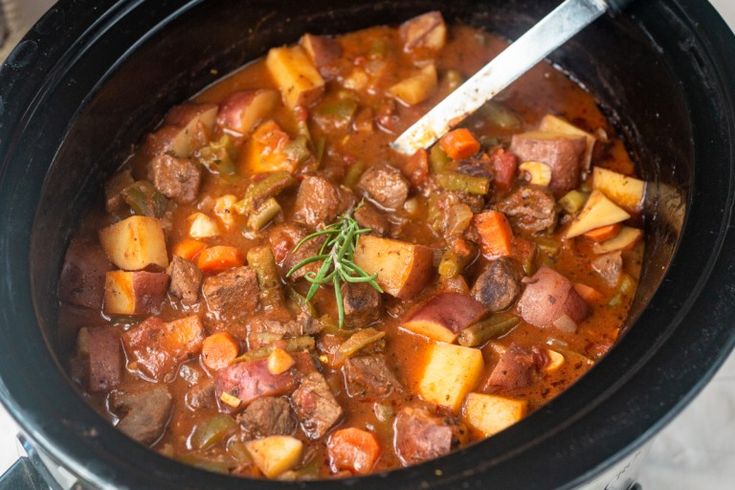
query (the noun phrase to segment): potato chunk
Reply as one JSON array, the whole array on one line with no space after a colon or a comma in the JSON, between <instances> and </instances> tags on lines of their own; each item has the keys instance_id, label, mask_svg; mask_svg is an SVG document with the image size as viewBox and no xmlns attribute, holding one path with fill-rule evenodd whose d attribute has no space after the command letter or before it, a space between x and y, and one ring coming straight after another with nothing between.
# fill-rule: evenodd
<instances>
[{"instance_id":1,"label":"potato chunk","mask_svg":"<svg viewBox=\"0 0 735 490\"><path fill-rule=\"evenodd\" d=\"M583 168L590 169L592 155L596 139L593 135L573 125L567 121L551 114L547 114L542 119L539 127L539 131L563 134L568 136L575 137L583 136L586 142L586 147L583 160Z\"/></svg>"},{"instance_id":2,"label":"potato chunk","mask_svg":"<svg viewBox=\"0 0 735 490\"><path fill-rule=\"evenodd\" d=\"M246 443L246 447L258 469L268 478L274 478L291 469L300 462L303 447L303 443L294 437L281 435L276 435L257 440L253 440Z\"/></svg>"},{"instance_id":3,"label":"potato chunk","mask_svg":"<svg viewBox=\"0 0 735 490\"><path fill-rule=\"evenodd\" d=\"M602 192L613 201L627 210L635 212L642 210L645 191L646 182L632 177L628 176L600 167L593 168L593 188Z\"/></svg>"},{"instance_id":4,"label":"potato chunk","mask_svg":"<svg viewBox=\"0 0 735 490\"><path fill-rule=\"evenodd\" d=\"M484 364L482 353L478 349L443 343L435 343L429 348L428 361L419 382L418 392L425 400L448 408L455 412L459 411L466 395L475 388L479 380Z\"/></svg>"},{"instance_id":5,"label":"potato chunk","mask_svg":"<svg viewBox=\"0 0 735 490\"><path fill-rule=\"evenodd\" d=\"M241 135L249 134L253 129L273 113L280 101L279 95L275 90L265 89L237 91L224 101L217 116L217 124L223 128Z\"/></svg>"},{"instance_id":6,"label":"potato chunk","mask_svg":"<svg viewBox=\"0 0 735 490\"><path fill-rule=\"evenodd\" d=\"M267 55L266 62L267 69L278 86L285 104L292 109L298 106L307 106L314 102L323 93L325 82L301 46L288 47L272 48Z\"/></svg>"},{"instance_id":7,"label":"potato chunk","mask_svg":"<svg viewBox=\"0 0 735 490\"><path fill-rule=\"evenodd\" d=\"M124 271L112 271L106 273L104 304L104 312L109 315L139 315L155 313L159 310L161 304L166 294L169 278L167 274L141 271L134 272Z\"/></svg>"},{"instance_id":8,"label":"potato chunk","mask_svg":"<svg viewBox=\"0 0 735 490\"><path fill-rule=\"evenodd\" d=\"M143 216L133 216L102 229L99 233L99 238L103 249L111 262L121 269L134 271L143 269L148 266L155 265L165 269L168 265L168 258L164 234L159 221L155 218Z\"/></svg>"},{"instance_id":9,"label":"potato chunk","mask_svg":"<svg viewBox=\"0 0 735 490\"><path fill-rule=\"evenodd\" d=\"M355 263L369 274L377 274L377 282L386 293L402 299L411 298L423 289L431 277L433 255L431 249L424 246L396 240L387 239L365 235L359 238L354 257Z\"/></svg>"},{"instance_id":10,"label":"potato chunk","mask_svg":"<svg viewBox=\"0 0 735 490\"><path fill-rule=\"evenodd\" d=\"M437 75L435 66L431 64L423 68L415 75L401 81L393 85L388 89L388 93L408 105L415 105L427 100L437 85Z\"/></svg>"},{"instance_id":11,"label":"potato chunk","mask_svg":"<svg viewBox=\"0 0 735 490\"><path fill-rule=\"evenodd\" d=\"M206 143L212 132L219 107L215 104L202 104L186 103L172 108L166 116L162 127L149 135L145 150L148 155L152 157L161 153L170 153L179 158L186 158L192 155L194 151L201 147Z\"/></svg>"},{"instance_id":12,"label":"potato chunk","mask_svg":"<svg viewBox=\"0 0 735 490\"><path fill-rule=\"evenodd\" d=\"M583 209L567 229L566 238L572 238L583 234L593 229L621 222L631 218L629 214L606 197L602 192L595 190L591 194Z\"/></svg>"},{"instance_id":13,"label":"potato chunk","mask_svg":"<svg viewBox=\"0 0 735 490\"><path fill-rule=\"evenodd\" d=\"M527 414L527 401L493 395L477 393L470 393L467 397L463 410L463 414L465 421L471 429L486 437L492 436L519 421Z\"/></svg>"}]
</instances>

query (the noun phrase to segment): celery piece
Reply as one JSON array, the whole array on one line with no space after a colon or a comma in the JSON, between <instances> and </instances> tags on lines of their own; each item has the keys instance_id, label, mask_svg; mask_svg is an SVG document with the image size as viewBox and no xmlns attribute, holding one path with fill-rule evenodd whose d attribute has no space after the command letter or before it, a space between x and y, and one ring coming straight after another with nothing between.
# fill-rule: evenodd
<instances>
[{"instance_id":1,"label":"celery piece","mask_svg":"<svg viewBox=\"0 0 735 490\"><path fill-rule=\"evenodd\" d=\"M358 102L353 98L347 97L324 101L315 108L312 114L313 119L320 127L325 128L346 129L352 121L358 108Z\"/></svg>"},{"instance_id":2,"label":"celery piece","mask_svg":"<svg viewBox=\"0 0 735 490\"><path fill-rule=\"evenodd\" d=\"M579 212L584 206L586 202L589 195L585 193L578 190L572 190L567 193L559 200L559 204L565 212L569 214L573 214Z\"/></svg>"},{"instance_id":3,"label":"celery piece","mask_svg":"<svg viewBox=\"0 0 735 490\"><path fill-rule=\"evenodd\" d=\"M429 164L431 172L435 174L438 174L450 169L452 165L452 161L450 157L442 150L438 144L435 144L431 149L429 155Z\"/></svg>"},{"instance_id":4,"label":"celery piece","mask_svg":"<svg viewBox=\"0 0 735 490\"><path fill-rule=\"evenodd\" d=\"M456 276L462 272L468 261L468 257L464 257L451 249L447 249L443 254L438 268L438 272L440 276L446 279L449 279Z\"/></svg>"},{"instance_id":5,"label":"celery piece","mask_svg":"<svg viewBox=\"0 0 735 490\"><path fill-rule=\"evenodd\" d=\"M274 197L284 190L297 184L297 182L287 171L277 171L270 174L261 180L251 183L246 190L243 199L234 204L235 211L242 215L249 214L261 206L261 204L269 198Z\"/></svg>"},{"instance_id":6,"label":"celery piece","mask_svg":"<svg viewBox=\"0 0 735 490\"><path fill-rule=\"evenodd\" d=\"M137 215L160 218L165 212L168 206L169 201L164 195L157 191L153 184L149 181L141 180L133 183L121 191L121 195L123 199L133 211Z\"/></svg>"},{"instance_id":7,"label":"celery piece","mask_svg":"<svg viewBox=\"0 0 735 490\"><path fill-rule=\"evenodd\" d=\"M227 415L219 414L199 423L191 436L190 440L193 448L200 450L208 449L222 441L232 432L236 429L237 424L233 418Z\"/></svg>"},{"instance_id":8,"label":"celery piece","mask_svg":"<svg viewBox=\"0 0 735 490\"><path fill-rule=\"evenodd\" d=\"M559 253L561 245L560 242L552 237L539 236L533 238L534 243L537 245L539 250L549 256L552 257L556 256Z\"/></svg>"},{"instance_id":9,"label":"celery piece","mask_svg":"<svg viewBox=\"0 0 735 490\"><path fill-rule=\"evenodd\" d=\"M224 135L219 140L210 142L195 153L195 156L199 163L203 165L210 173L228 176L234 175L236 172L233 155L234 150L232 140L228 135Z\"/></svg>"},{"instance_id":10,"label":"celery piece","mask_svg":"<svg viewBox=\"0 0 735 490\"><path fill-rule=\"evenodd\" d=\"M299 135L287 144L284 148L284 153L289 160L299 163L302 163L312 156L308 146L308 141L306 137L302 135Z\"/></svg>"},{"instance_id":11,"label":"celery piece","mask_svg":"<svg viewBox=\"0 0 735 490\"><path fill-rule=\"evenodd\" d=\"M457 172L445 172L435 174L436 183L446 190L478 195L485 195L489 190L490 183L488 178L468 175Z\"/></svg>"}]
</instances>

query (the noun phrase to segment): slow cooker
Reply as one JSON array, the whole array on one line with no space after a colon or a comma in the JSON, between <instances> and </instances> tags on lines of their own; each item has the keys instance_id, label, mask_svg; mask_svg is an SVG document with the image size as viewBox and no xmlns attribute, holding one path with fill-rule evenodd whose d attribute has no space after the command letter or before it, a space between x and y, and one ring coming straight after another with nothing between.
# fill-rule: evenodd
<instances>
[{"instance_id":1,"label":"slow cooker","mask_svg":"<svg viewBox=\"0 0 735 490\"><path fill-rule=\"evenodd\" d=\"M640 287L626 334L609 354L574 386L530 417L491 439L422 465L357 479L293 483L244 480L207 472L169 460L123 436L87 405L66 375L62 365L72 342L57 326L57 282L66 244L82 210L100 200L102 183L122 163L132 144L155 126L166 109L276 45L295 41L303 32L338 33L382 23L396 23L427 10L440 9L450 21L466 22L514 39L555 6L554 0L455 0L451 3L431 0L246 0L126 0L61 0L31 29L0 70L0 399L20 425L30 448L44 456L45 467L60 467L83 488L185 489L206 488L409 488L561 487L626 488L634 482L631 473L647 442L700 391L735 345L735 66L735 37L707 1L695 0L637 0L622 14L603 17L551 56L551 60L590 91L617 126L647 181L646 258Z\"/></svg>"}]
</instances>

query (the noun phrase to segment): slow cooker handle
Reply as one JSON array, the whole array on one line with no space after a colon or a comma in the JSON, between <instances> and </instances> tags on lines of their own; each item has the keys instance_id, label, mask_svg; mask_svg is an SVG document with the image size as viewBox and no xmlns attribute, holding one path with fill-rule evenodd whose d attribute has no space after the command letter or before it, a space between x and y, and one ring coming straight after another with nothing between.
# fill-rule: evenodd
<instances>
[{"instance_id":1,"label":"slow cooker handle","mask_svg":"<svg viewBox=\"0 0 735 490\"><path fill-rule=\"evenodd\" d=\"M36 468L28 457L20 457L4 474L0 475L0 490L41 490L50 488L48 483Z\"/></svg>"}]
</instances>

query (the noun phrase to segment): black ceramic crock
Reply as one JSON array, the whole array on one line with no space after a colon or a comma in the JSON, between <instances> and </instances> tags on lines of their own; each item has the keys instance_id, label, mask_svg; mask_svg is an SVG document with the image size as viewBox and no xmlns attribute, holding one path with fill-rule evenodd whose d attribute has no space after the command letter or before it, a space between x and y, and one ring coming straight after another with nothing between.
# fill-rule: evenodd
<instances>
[{"instance_id":1,"label":"black ceramic crock","mask_svg":"<svg viewBox=\"0 0 735 490\"><path fill-rule=\"evenodd\" d=\"M62 0L46 14L12 53L0 71L0 398L30 440L58 463L92 486L141 489L262 488L293 486L332 488L359 484L365 487L507 488L571 487L581 485L633 452L658 431L698 393L732 349L735 339L735 233L732 218L735 189L735 38L709 4L701 0L638 0L621 15L601 19L550 57L592 92L625 137L643 176L648 179L646 261L629 332L591 372L563 394L525 420L493 438L422 465L355 480L292 484L243 480L210 473L171 461L129 440L96 414L73 388L62 367L67 343L57 329L57 279L65 247L79 216L88 205L99 205L101 185L144 133L153 128L167 107L186 99L223 74L266 52L270 46L295 41L303 32L338 33L382 23L395 23L429 9L441 9L449 20L469 23L514 38L554 6L554 1L309 0L171 1Z\"/></svg>"}]
</instances>

